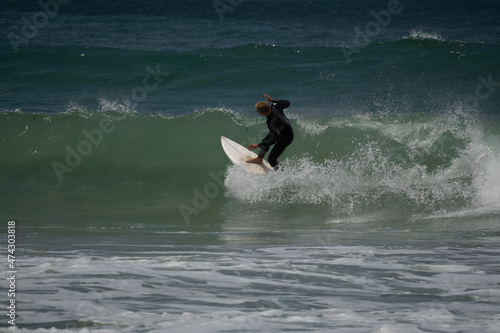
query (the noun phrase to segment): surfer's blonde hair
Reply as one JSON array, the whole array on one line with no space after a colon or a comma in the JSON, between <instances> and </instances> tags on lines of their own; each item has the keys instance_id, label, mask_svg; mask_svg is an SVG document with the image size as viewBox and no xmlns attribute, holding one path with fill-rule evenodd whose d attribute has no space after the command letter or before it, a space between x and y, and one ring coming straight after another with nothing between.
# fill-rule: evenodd
<instances>
[{"instance_id":1,"label":"surfer's blonde hair","mask_svg":"<svg viewBox=\"0 0 500 333\"><path fill-rule=\"evenodd\" d=\"M271 109L268 103L264 101L260 101L262 102L258 102L255 106L256 111L261 115L266 116L271 112Z\"/></svg>"}]
</instances>

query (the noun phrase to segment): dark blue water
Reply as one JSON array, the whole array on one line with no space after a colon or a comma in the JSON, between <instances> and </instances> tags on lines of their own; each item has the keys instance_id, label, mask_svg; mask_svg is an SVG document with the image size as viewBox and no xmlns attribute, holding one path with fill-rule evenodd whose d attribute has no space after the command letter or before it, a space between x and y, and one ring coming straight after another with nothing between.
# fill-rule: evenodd
<instances>
[{"instance_id":1,"label":"dark blue water","mask_svg":"<svg viewBox=\"0 0 500 333\"><path fill-rule=\"evenodd\" d=\"M499 31L497 17L499 4L495 1L388 2L384 1L315 1L310 3L299 1L237 1L218 8L212 1L187 1L180 4L158 1L145 3L136 1L100 3L71 1L51 7L48 15L36 1L7 1L2 4L2 109L7 110L19 109L25 112L64 112L72 102L95 111L98 98L110 100L132 99L136 110L143 113L181 114L208 107L225 106L239 111L251 109L254 101L266 91L292 99L297 106L330 114L375 111L378 104L394 112L434 112L439 108L465 99L483 112L496 114L498 110L498 84L480 91L482 97L480 105L467 99L481 82L479 77L498 83ZM152 91L136 92L134 100L131 96L134 88L141 85L148 67L170 74Z\"/></svg>"}]
</instances>

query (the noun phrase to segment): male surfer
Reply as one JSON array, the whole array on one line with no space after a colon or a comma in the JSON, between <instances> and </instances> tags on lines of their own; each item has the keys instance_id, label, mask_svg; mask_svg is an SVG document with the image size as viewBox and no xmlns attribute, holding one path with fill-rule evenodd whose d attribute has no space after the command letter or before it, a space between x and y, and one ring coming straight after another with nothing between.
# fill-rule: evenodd
<instances>
[{"instance_id":1,"label":"male surfer","mask_svg":"<svg viewBox=\"0 0 500 333\"><path fill-rule=\"evenodd\" d=\"M258 157L245 161L248 163L254 163L263 164L263 158L271 145L275 145L268 157L268 161L273 168L277 170L279 166L277 159L293 141L293 131L289 119L284 115L284 109L291 105L287 100L273 100L269 95L264 94L268 102L263 101L259 102L255 105L256 111L261 115L267 118L266 122L270 133L258 144L251 144L247 147L250 151L259 148L260 150ZM268 101L273 104L269 106Z\"/></svg>"}]
</instances>

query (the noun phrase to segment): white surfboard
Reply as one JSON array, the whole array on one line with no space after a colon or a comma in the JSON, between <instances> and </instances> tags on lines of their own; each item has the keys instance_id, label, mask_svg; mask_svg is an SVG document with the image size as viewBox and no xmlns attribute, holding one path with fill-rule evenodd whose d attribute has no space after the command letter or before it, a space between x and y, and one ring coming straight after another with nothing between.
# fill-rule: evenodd
<instances>
[{"instance_id":1,"label":"white surfboard","mask_svg":"<svg viewBox=\"0 0 500 333\"><path fill-rule=\"evenodd\" d=\"M246 160L253 158L258 157L258 155L239 144L221 135L221 143L224 151L228 157L234 164L242 166L245 169L250 172L258 174L263 174L274 170L268 162L264 160L264 164L247 163Z\"/></svg>"}]
</instances>

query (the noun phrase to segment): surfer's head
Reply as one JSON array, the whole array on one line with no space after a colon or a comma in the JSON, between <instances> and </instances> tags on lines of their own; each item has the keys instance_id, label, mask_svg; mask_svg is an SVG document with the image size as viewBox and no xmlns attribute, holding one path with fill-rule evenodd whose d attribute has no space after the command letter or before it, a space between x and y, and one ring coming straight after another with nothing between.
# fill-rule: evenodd
<instances>
[{"instance_id":1,"label":"surfer's head","mask_svg":"<svg viewBox=\"0 0 500 333\"><path fill-rule=\"evenodd\" d=\"M269 116L271 112L271 109L268 103L264 101L260 102L258 102L255 106L256 110L260 115L265 116Z\"/></svg>"}]
</instances>

